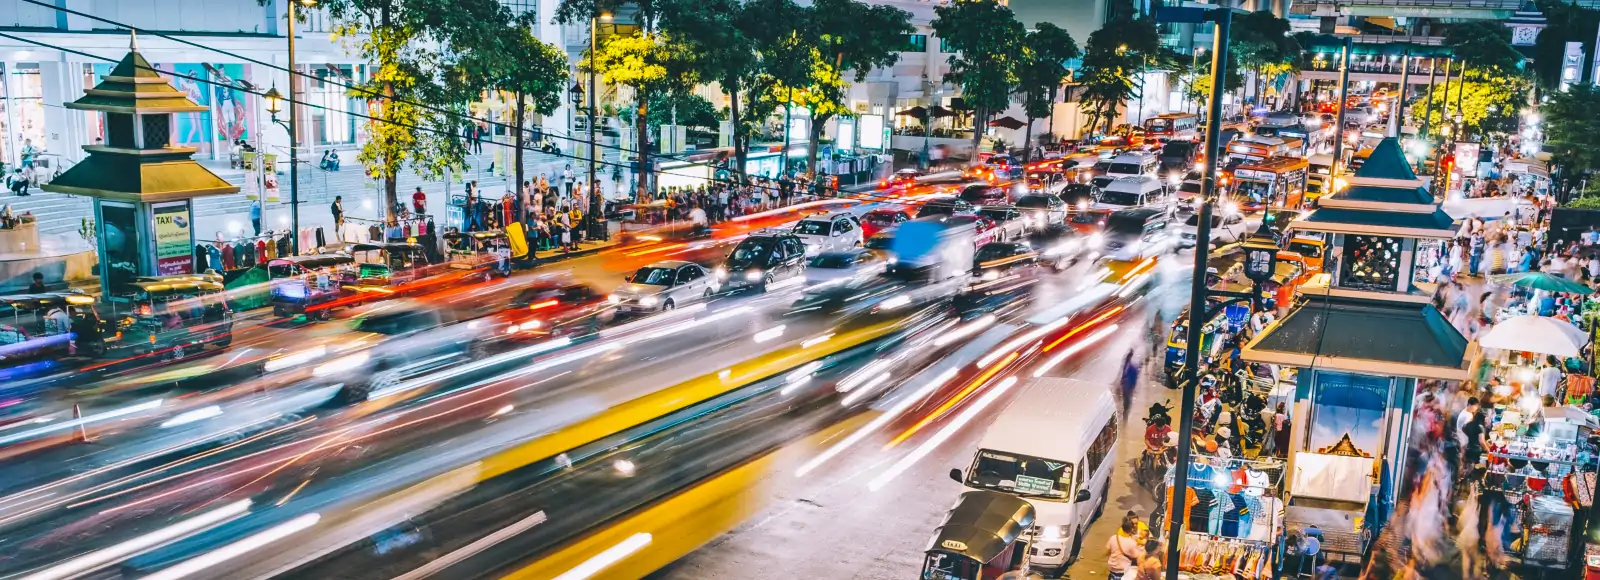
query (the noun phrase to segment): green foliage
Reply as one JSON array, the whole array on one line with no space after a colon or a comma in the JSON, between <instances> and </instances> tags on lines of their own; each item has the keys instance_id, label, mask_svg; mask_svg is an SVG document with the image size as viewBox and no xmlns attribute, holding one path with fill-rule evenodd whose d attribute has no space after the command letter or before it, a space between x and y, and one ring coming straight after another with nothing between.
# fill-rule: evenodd
<instances>
[{"instance_id":1,"label":"green foliage","mask_svg":"<svg viewBox=\"0 0 1600 580\"><path fill-rule=\"evenodd\" d=\"M1600 90L1591 84L1572 85L1566 92L1554 92L1541 108L1545 122L1546 139L1545 147L1552 152L1553 161L1563 166L1563 174L1571 176L1581 175L1600 167L1600 116L1594 113L1600 110Z\"/></svg>"},{"instance_id":2,"label":"green foliage","mask_svg":"<svg viewBox=\"0 0 1600 580\"><path fill-rule=\"evenodd\" d=\"M1539 33L1534 46L1533 68L1540 86L1548 90L1554 89L1559 86L1561 69L1564 61L1565 43L1570 42L1583 42L1586 48L1586 53L1592 55L1594 51L1593 42L1600 23L1600 11L1582 8L1567 0L1537 0L1536 4L1547 20L1547 26Z\"/></svg>"},{"instance_id":3,"label":"green foliage","mask_svg":"<svg viewBox=\"0 0 1600 580\"><path fill-rule=\"evenodd\" d=\"M1047 22L1037 23L1034 30L1029 32L1024 40L1022 58L1018 68L1019 91L1023 96L1024 113L1031 119L1049 116L1057 90L1070 72L1066 67L1067 62L1080 56L1081 52L1074 40L1066 30Z\"/></svg>"},{"instance_id":4,"label":"green foliage","mask_svg":"<svg viewBox=\"0 0 1600 580\"><path fill-rule=\"evenodd\" d=\"M1530 86L1530 81L1520 73L1486 72L1469 68L1465 80L1454 79L1447 85L1441 82L1439 88L1433 92L1432 113L1428 120L1429 127L1440 127L1448 120L1452 121L1455 114L1460 113L1468 131L1479 134L1515 131L1517 127L1517 114ZM1418 102L1409 106L1410 113L1420 124L1422 116L1428 112L1427 91L1423 91Z\"/></svg>"},{"instance_id":5,"label":"green foliage","mask_svg":"<svg viewBox=\"0 0 1600 580\"><path fill-rule=\"evenodd\" d=\"M592 59L586 56L580 63L580 70L586 73L598 69L601 81L611 86L627 86L642 91L653 89L667 79L667 68L664 63L668 57L665 39L660 35L650 34L635 34L609 37L598 48L597 53Z\"/></svg>"},{"instance_id":6,"label":"green foliage","mask_svg":"<svg viewBox=\"0 0 1600 580\"><path fill-rule=\"evenodd\" d=\"M1521 70L1525 58L1522 53L1511 44L1511 30L1501 23L1492 21L1470 21L1452 26L1445 31L1443 44L1451 49L1458 61L1464 60L1470 68L1477 69L1486 74L1513 74Z\"/></svg>"},{"instance_id":7,"label":"green foliage","mask_svg":"<svg viewBox=\"0 0 1600 580\"><path fill-rule=\"evenodd\" d=\"M427 179L440 179L448 169L464 165L465 145L459 137L465 120L455 112L465 112L469 104L504 77L512 37L505 31L512 21L509 11L495 0L455 0L448 11L429 0L324 0L321 4L333 21L335 38L343 40L367 62L373 63L370 78L353 88L352 97L374 100L377 120L371 124L370 135L357 157L372 177L384 181L390 209L397 203L394 180L403 167L409 167Z\"/></svg>"},{"instance_id":8,"label":"green foliage","mask_svg":"<svg viewBox=\"0 0 1600 580\"><path fill-rule=\"evenodd\" d=\"M1290 34L1290 25L1287 20L1276 16L1271 12L1262 10L1237 16L1233 19L1229 50L1237 56L1240 64L1253 70L1273 65L1291 65L1296 62L1302 51L1298 40Z\"/></svg>"},{"instance_id":9,"label":"green foliage","mask_svg":"<svg viewBox=\"0 0 1600 580\"><path fill-rule=\"evenodd\" d=\"M891 67L898 61L900 48L906 35L916 32L908 12L890 6L869 4L855 0L814 0L809 12L809 35L823 58L821 64L841 70L854 70L854 82L861 82L872 69Z\"/></svg>"},{"instance_id":10,"label":"green foliage","mask_svg":"<svg viewBox=\"0 0 1600 580\"><path fill-rule=\"evenodd\" d=\"M523 21L506 28L505 52L516 57L504 59L497 76L493 81L494 87L523 95L532 110L544 115L550 115L560 106L567 87L567 57L564 51L553 45L540 41L531 32L532 22Z\"/></svg>"},{"instance_id":11,"label":"green foliage","mask_svg":"<svg viewBox=\"0 0 1600 580\"><path fill-rule=\"evenodd\" d=\"M948 60L951 70L946 79L961 86L963 98L968 106L984 111L1004 110L1009 104L1009 98L1018 81L1016 61L1021 53L1026 32L1009 7L996 2L969 0L959 0L936 7L932 27L939 38L948 44L952 53ZM981 117L974 122L980 125L988 120Z\"/></svg>"},{"instance_id":12,"label":"green foliage","mask_svg":"<svg viewBox=\"0 0 1600 580\"><path fill-rule=\"evenodd\" d=\"M1572 209L1595 210L1600 210L1600 184L1594 184L1582 192L1581 196L1562 205Z\"/></svg>"},{"instance_id":13,"label":"green foliage","mask_svg":"<svg viewBox=\"0 0 1600 580\"><path fill-rule=\"evenodd\" d=\"M677 125L716 129L723 118L709 100L692 93L679 91L662 91L652 94L648 106L647 121L652 128L656 128L673 123L675 117Z\"/></svg>"},{"instance_id":14,"label":"green foliage","mask_svg":"<svg viewBox=\"0 0 1600 580\"><path fill-rule=\"evenodd\" d=\"M1090 35L1077 79L1083 90L1081 99L1083 111L1091 117L1087 130L1093 134L1103 121L1107 132L1115 118L1118 107L1130 99L1141 97L1140 80L1135 75L1160 55L1159 38L1153 21L1147 18L1135 20L1123 18L1110 22Z\"/></svg>"}]
</instances>

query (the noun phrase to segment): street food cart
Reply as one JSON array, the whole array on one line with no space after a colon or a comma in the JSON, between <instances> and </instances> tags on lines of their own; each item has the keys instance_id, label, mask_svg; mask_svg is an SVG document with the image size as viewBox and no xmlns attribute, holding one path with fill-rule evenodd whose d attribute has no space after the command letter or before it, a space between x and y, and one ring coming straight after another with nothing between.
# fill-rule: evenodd
<instances>
[{"instance_id":1,"label":"street food cart","mask_svg":"<svg viewBox=\"0 0 1600 580\"><path fill-rule=\"evenodd\" d=\"M180 359L207 346L226 347L231 344L234 313L225 300L226 295L219 274L139 277L129 282L113 287L111 295L107 297L115 330L112 350L133 351L125 356L155 354L168 358Z\"/></svg>"},{"instance_id":2,"label":"street food cart","mask_svg":"<svg viewBox=\"0 0 1600 580\"><path fill-rule=\"evenodd\" d=\"M996 578L1020 566L1027 555L1028 534L1035 521L1035 509L1028 501L1010 494L984 490L976 490L963 493L936 530L925 552L924 564L919 578L923 580L982 580Z\"/></svg>"},{"instance_id":3,"label":"street food cart","mask_svg":"<svg viewBox=\"0 0 1600 580\"><path fill-rule=\"evenodd\" d=\"M460 232L449 232L444 235L448 249L448 263L450 268L457 271L477 273L486 279L498 275L509 275L509 261L503 271L499 266L499 257L495 253L501 246L512 250L508 259L520 259L526 255L526 245L519 256L509 234L499 229L466 233Z\"/></svg>"},{"instance_id":4,"label":"street food cart","mask_svg":"<svg viewBox=\"0 0 1600 580\"><path fill-rule=\"evenodd\" d=\"M1356 453L1346 438L1325 453L1296 452L1293 459L1284 518L1288 530L1302 531L1314 524L1323 534L1321 551L1331 558L1344 558L1359 561L1375 531L1366 517L1373 490L1374 459Z\"/></svg>"},{"instance_id":5,"label":"street food cart","mask_svg":"<svg viewBox=\"0 0 1600 580\"><path fill-rule=\"evenodd\" d=\"M1595 462L1600 455L1593 442L1600 421L1580 408L1569 406L1534 408L1500 405L1491 410L1492 421L1479 488L1480 494L1498 494L1512 511L1513 516L1500 521L1509 523L1499 531L1513 538L1507 545L1507 550L1521 565L1555 570L1567 570L1576 546L1582 516L1592 508Z\"/></svg>"},{"instance_id":6,"label":"street food cart","mask_svg":"<svg viewBox=\"0 0 1600 580\"><path fill-rule=\"evenodd\" d=\"M355 260L347 254L338 253L286 257L268 261L269 284L274 315L281 317L305 314L309 316L326 319L332 307L342 305L353 305L355 301L345 299L352 293L343 287L357 280Z\"/></svg>"}]
</instances>

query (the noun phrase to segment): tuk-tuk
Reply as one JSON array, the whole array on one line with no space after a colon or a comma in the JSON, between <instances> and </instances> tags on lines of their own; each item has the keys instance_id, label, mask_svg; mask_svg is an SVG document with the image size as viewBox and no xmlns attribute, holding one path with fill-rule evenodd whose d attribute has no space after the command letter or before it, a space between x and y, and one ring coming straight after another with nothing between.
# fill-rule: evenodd
<instances>
[{"instance_id":1,"label":"tuk-tuk","mask_svg":"<svg viewBox=\"0 0 1600 580\"><path fill-rule=\"evenodd\" d=\"M79 293L62 292L56 293L27 294L0 296L0 367L12 368L24 363L41 362L51 364L58 359L72 355L95 356L105 351L100 317L95 309L93 297Z\"/></svg>"},{"instance_id":2,"label":"tuk-tuk","mask_svg":"<svg viewBox=\"0 0 1600 580\"><path fill-rule=\"evenodd\" d=\"M1035 509L1028 501L1006 493L984 490L964 492L936 530L927 549L920 578L924 580L980 580L996 578L1018 567L1027 554L1028 532L1034 525Z\"/></svg>"},{"instance_id":3,"label":"tuk-tuk","mask_svg":"<svg viewBox=\"0 0 1600 580\"><path fill-rule=\"evenodd\" d=\"M424 248L419 244L411 242L365 242L351 245L350 252L357 265L357 286L365 288L380 288L390 290L426 276L428 263Z\"/></svg>"},{"instance_id":4,"label":"tuk-tuk","mask_svg":"<svg viewBox=\"0 0 1600 580\"><path fill-rule=\"evenodd\" d=\"M357 280L356 266L353 258L347 254L335 253L285 257L268 261L269 282L274 316L283 317L305 314L311 317L326 319L334 305L353 305L354 301L341 299L353 293L343 287Z\"/></svg>"},{"instance_id":5,"label":"tuk-tuk","mask_svg":"<svg viewBox=\"0 0 1600 580\"><path fill-rule=\"evenodd\" d=\"M472 232L446 232L444 236L449 252L448 265L453 270L481 273L485 280L497 276L505 277L510 275L510 261L523 258L527 253L525 244L514 244L509 233L498 230ZM509 259L502 270L497 250L501 247L509 248ZM517 253L518 245L522 245L522 251ZM519 229L521 224L512 224Z\"/></svg>"},{"instance_id":6,"label":"tuk-tuk","mask_svg":"<svg viewBox=\"0 0 1600 580\"><path fill-rule=\"evenodd\" d=\"M1200 348L1202 356L1208 358L1215 355L1221 344L1216 340L1218 332L1225 331L1235 333L1242 329L1243 323L1247 321L1250 313L1250 305L1242 303L1233 303L1226 307L1214 318L1202 327L1202 342ZM1167 374L1168 386L1177 387L1176 379L1186 362L1187 351L1189 314L1186 308L1178 319L1171 324L1168 339L1164 367Z\"/></svg>"},{"instance_id":7,"label":"tuk-tuk","mask_svg":"<svg viewBox=\"0 0 1600 580\"><path fill-rule=\"evenodd\" d=\"M232 341L233 312L225 301L225 290L219 274L147 277L140 277L114 288L108 300L115 322L114 349L128 349L140 354L160 354L167 358L180 359L208 345L227 347Z\"/></svg>"}]
</instances>

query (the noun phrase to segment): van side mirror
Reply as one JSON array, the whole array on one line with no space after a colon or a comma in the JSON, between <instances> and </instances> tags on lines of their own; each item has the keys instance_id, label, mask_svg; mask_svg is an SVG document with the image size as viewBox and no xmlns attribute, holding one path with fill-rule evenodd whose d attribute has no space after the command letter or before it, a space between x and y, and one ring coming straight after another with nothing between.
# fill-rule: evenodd
<instances>
[{"instance_id":1,"label":"van side mirror","mask_svg":"<svg viewBox=\"0 0 1600 580\"><path fill-rule=\"evenodd\" d=\"M1080 489L1077 493L1074 501L1077 503L1088 502L1091 498L1091 493L1086 489Z\"/></svg>"},{"instance_id":2,"label":"van side mirror","mask_svg":"<svg viewBox=\"0 0 1600 580\"><path fill-rule=\"evenodd\" d=\"M631 282L634 276L630 275L626 275L622 278L627 282Z\"/></svg>"},{"instance_id":3,"label":"van side mirror","mask_svg":"<svg viewBox=\"0 0 1600 580\"><path fill-rule=\"evenodd\" d=\"M961 470L957 468L952 468L949 472L950 478L958 483L963 483L963 479Z\"/></svg>"}]
</instances>

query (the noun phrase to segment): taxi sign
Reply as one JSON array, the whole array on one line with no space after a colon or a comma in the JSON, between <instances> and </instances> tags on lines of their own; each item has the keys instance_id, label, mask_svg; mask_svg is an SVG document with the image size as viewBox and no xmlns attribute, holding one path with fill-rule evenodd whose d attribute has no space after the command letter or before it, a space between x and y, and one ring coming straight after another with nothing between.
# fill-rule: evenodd
<instances>
[{"instance_id":1,"label":"taxi sign","mask_svg":"<svg viewBox=\"0 0 1600 580\"><path fill-rule=\"evenodd\" d=\"M965 551L969 548L966 543L960 541L947 539L942 541L940 545L944 548L957 551Z\"/></svg>"}]
</instances>

